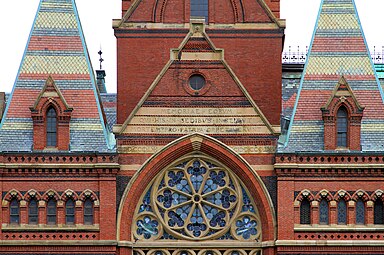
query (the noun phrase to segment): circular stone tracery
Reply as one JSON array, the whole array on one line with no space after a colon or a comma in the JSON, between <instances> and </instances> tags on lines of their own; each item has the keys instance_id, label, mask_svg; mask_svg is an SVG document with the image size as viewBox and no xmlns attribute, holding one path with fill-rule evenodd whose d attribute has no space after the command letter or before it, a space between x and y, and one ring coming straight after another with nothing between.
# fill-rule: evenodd
<instances>
[{"instance_id":1,"label":"circular stone tracery","mask_svg":"<svg viewBox=\"0 0 384 255\"><path fill-rule=\"evenodd\" d=\"M255 208L248 195L235 175L230 171L209 159L202 156L190 156L170 166L158 175L142 199L142 203L137 209L135 237L139 239L148 240L162 239L166 236L183 239L192 240L223 239L257 240L260 235L259 222Z\"/></svg>"}]
</instances>

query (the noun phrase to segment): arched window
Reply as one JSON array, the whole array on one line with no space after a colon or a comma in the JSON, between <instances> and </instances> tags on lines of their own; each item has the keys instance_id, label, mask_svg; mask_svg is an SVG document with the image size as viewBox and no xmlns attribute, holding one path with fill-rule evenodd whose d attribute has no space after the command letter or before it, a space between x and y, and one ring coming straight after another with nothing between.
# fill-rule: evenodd
<instances>
[{"instance_id":1,"label":"arched window","mask_svg":"<svg viewBox=\"0 0 384 255\"><path fill-rule=\"evenodd\" d=\"M175 240L212 240L216 241L225 240L235 240L250 241L261 240L261 221L255 203L242 182L232 171L210 157L191 155L183 158L169 165L156 176L141 197L134 216L133 233L138 240L145 241L170 239Z\"/></svg>"},{"instance_id":2,"label":"arched window","mask_svg":"<svg viewBox=\"0 0 384 255\"><path fill-rule=\"evenodd\" d=\"M360 198L359 198L356 203L356 224L362 225L365 224L365 206L364 201Z\"/></svg>"},{"instance_id":3,"label":"arched window","mask_svg":"<svg viewBox=\"0 0 384 255\"><path fill-rule=\"evenodd\" d=\"M190 16L197 17L204 17L206 22L208 22L208 0L191 0L190 9Z\"/></svg>"},{"instance_id":4,"label":"arched window","mask_svg":"<svg viewBox=\"0 0 384 255\"><path fill-rule=\"evenodd\" d=\"M71 199L69 199L66 203L65 209L66 215L66 224L69 225L74 225L75 221L75 204L73 200Z\"/></svg>"},{"instance_id":5,"label":"arched window","mask_svg":"<svg viewBox=\"0 0 384 255\"><path fill-rule=\"evenodd\" d=\"M319 224L326 225L330 224L329 223L329 208L327 200L324 198L320 201L319 208Z\"/></svg>"},{"instance_id":6,"label":"arched window","mask_svg":"<svg viewBox=\"0 0 384 255\"><path fill-rule=\"evenodd\" d=\"M94 213L93 208L93 201L92 203L91 199L87 198L84 203L84 224L87 225L92 225L94 220L93 221L94 216L93 218Z\"/></svg>"},{"instance_id":7,"label":"arched window","mask_svg":"<svg viewBox=\"0 0 384 255\"><path fill-rule=\"evenodd\" d=\"M57 115L55 109L52 107L50 107L47 111L47 115L46 120L47 118L46 125L46 146L49 147L56 147L57 145Z\"/></svg>"},{"instance_id":8,"label":"arched window","mask_svg":"<svg viewBox=\"0 0 384 255\"><path fill-rule=\"evenodd\" d=\"M10 205L10 223L13 224L19 224L20 214L20 212L19 201L15 198L11 200Z\"/></svg>"},{"instance_id":9,"label":"arched window","mask_svg":"<svg viewBox=\"0 0 384 255\"><path fill-rule=\"evenodd\" d=\"M381 199L377 199L374 204L374 224L384 224L384 210L383 201Z\"/></svg>"},{"instance_id":10,"label":"arched window","mask_svg":"<svg viewBox=\"0 0 384 255\"><path fill-rule=\"evenodd\" d=\"M345 107L343 106L342 106L338 109L337 116L337 146L340 147L347 147L348 135L348 113Z\"/></svg>"},{"instance_id":11,"label":"arched window","mask_svg":"<svg viewBox=\"0 0 384 255\"><path fill-rule=\"evenodd\" d=\"M305 198L301 201L300 208L300 224L311 224L311 220L310 213L311 215L310 205L310 201L306 198Z\"/></svg>"},{"instance_id":12,"label":"arched window","mask_svg":"<svg viewBox=\"0 0 384 255\"><path fill-rule=\"evenodd\" d=\"M35 225L38 224L38 204L36 199L31 199L29 203L28 210L28 220L29 224Z\"/></svg>"},{"instance_id":13,"label":"arched window","mask_svg":"<svg viewBox=\"0 0 384 255\"><path fill-rule=\"evenodd\" d=\"M50 225L56 225L56 221L57 211L56 201L53 199L49 199L47 205L47 224Z\"/></svg>"},{"instance_id":14,"label":"arched window","mask_svg":"<svg viewBox=\"0 0 384 255\"><path fill-rule=\"evenodd\" d=\"M341 199L338 203L337 213L338 217L338 224L343 225L347 224L347 208L346 201L343 199Z\"/></svg>"}]
</instances>

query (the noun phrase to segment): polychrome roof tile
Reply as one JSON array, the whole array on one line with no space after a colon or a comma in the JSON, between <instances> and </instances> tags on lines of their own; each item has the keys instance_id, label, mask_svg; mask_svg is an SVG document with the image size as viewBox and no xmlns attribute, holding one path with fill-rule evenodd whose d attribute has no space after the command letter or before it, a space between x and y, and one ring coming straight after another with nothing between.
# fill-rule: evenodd
<instances>
[{"instance_id":1,"label":"polychrome roof tile","mask_svg":"<svg viewBox=\"0 0 384 255\"><path fill-rule=\"evenodd\" d=\"M320 152L324 150L324 126L321 109L330 97L340 78L344 76L360 104L365 107L361 125L361 151L384 151L384 112L383 95L365 40L355 5L354 0L322 0L310 49L300 84L299 90L285 144L279 150L283 152Z\"/></svg>"},{"instance_id":2,"label":"polychrome roof tile","mask_svg":"<svg viewBox=\"0 0 384 255\"><path fill-rule=\"evenodd\" d=\"M51 76L67 102L73 109L70 125L70 151L94 151L107 152L112 150L111 136L106 126L96 89L95 80L77 10L75 0L40 0L39 6L11 96L8 101L5 116L2 120L0 132L0 151L31 151L33 147L33 127L30 108L43 88L48 77Z\"/></svg>"}]
</instances>

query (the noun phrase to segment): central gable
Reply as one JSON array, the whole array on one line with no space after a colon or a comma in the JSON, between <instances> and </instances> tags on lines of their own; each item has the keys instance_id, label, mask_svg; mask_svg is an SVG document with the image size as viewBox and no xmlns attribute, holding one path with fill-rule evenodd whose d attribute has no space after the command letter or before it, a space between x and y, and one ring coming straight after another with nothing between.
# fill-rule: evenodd
<instances>
[{"instance_id":1,"label":"central gable","mask_svg":"<svg viewBox=\"0 0 384 255\"><path fill-rule=\"evenodd\" d=\"M151 86L136 108L122 126L115 126L115 132L124 135L174 135L178 136L195 133L199 133L211 135L273 135L278 132L273 128L244 88L224 59L224 51L216 48L205 32L205 27L202 20L192 20L190 31L178 49L171 50L171 58Z\"/></svg>"}]
</instances>

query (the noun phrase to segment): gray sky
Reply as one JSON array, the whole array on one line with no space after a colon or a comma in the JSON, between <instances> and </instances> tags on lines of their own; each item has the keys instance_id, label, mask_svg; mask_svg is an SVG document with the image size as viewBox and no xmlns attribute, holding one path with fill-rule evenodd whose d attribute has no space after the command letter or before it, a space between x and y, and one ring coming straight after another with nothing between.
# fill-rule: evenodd
<instances>
[{"instance_id":1,"label":"gray sky","mask_svg":"<svg viewBox=\"0 0 384 255\"><path fill-rule=\"evenodd\" d=\"M97 52L102 48L104 61L103 66L107 73L106 79L108 92L116 92L116 45L112 27L112 19L121 17L121 0L76 0L77 5L92 63L95 70L99 68L99 65ZM0 17L1 38L0 43L1 54L0 69L2 73L0 76L0 91L10 92L14 83L20 63L39 2L39 0L22 0L4 1L0 1L0 10L2 10ZM285 49L290 45L294 48L300 46L304 48L309 45L317 15L318 9L320 4L320 0L281 0L281 15L287 22ZM373 52L373 45L381 51L384 41L384 35L380 25L383 21L380 13L384 8L384 0L355 0L364 31L369 47Z\"/></svg>"}]
</instances>

